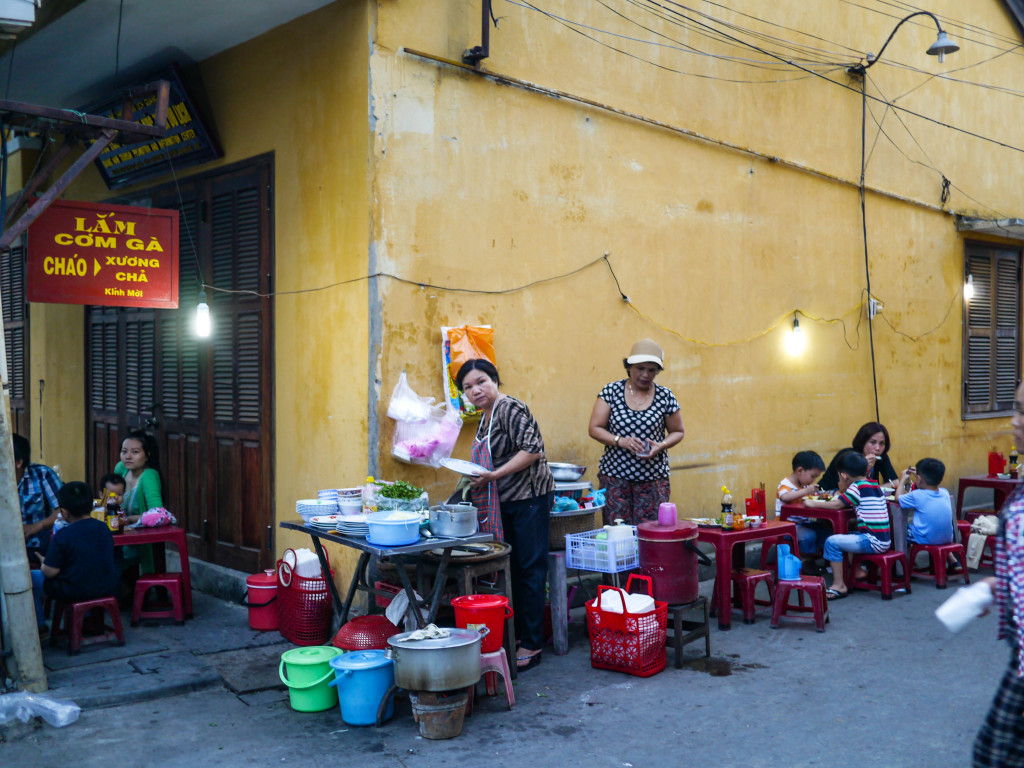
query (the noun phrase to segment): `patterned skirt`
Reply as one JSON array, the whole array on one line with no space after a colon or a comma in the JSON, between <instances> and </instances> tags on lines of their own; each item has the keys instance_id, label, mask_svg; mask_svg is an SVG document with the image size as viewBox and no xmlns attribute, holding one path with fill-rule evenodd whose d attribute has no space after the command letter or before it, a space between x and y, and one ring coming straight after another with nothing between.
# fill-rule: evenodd
<instances>
[{"instance_id":1,"label":"patterned skirt","mask_svg":"<svg viewBox=\"0 0 1024 768\"><path fill-rule=\"evenodd\" d=\"M973 768L1024 768L1024 678L1017 675L1017 658L1014 652L1009 668L1001 681L990 710L976 738L973 753Z\"/></svg>"},{"instance_id":2,"label":"patterned skirt","mask_svg":"<svg viewBox=\"0 0 1024 768\"><path fill-rule=\"evenodd\" d=\"M640 482L599 474L600 486L606 490L606 501L603 513L605 524L612 525L616 519L622 519L626 524L633 525L646 521L657 520L659 504L670 501L670 479L667 477L652 481Z\"/></svg>"}]
</instances>

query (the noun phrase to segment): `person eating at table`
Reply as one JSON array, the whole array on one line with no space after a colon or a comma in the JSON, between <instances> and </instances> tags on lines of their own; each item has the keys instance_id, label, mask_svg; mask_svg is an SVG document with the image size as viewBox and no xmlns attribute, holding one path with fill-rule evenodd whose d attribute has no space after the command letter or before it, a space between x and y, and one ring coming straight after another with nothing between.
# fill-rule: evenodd
<instances>
[{"instance_id":1,"label":"person eating at table","mask_svg":"<svg viewBox=\"0 0 1024 768\"><path fill-rule=\"evenodd\" d=\"M31 569L38 568L37 554L45 556L51 537L52 530L58 518L58 492L61 486L61 479L50 466L30 462L30 444L28 439L18 434L12 434L16 481L26 547Z\"/></svg>"},{"instance_id":2,"label":"person eating at table","mask_svg":"<svg viewBox=\"0 0 1024 768\"><path fill-rule=\"evenodd\" d=\"M550 517L554 496L554 481L546 460L543 440L537 422L525 404L499 390L501 384L497 368L486 359L472 359L463 364L455 377L455 384L482 414L471 452L472 460L487 469L471 481L471 497L484 519L480 529L511 545L511 568L515 631L521 642L516 661L518 670L524 671L539 665L544 642L543 627Z\"/></svg>"},{"instance_id":3,"label":"person eating at table","mask_svg":"<svg viewBox=\"0 0 1024 768\"><path fill-rule=\"evenodd\" d=\"M891 445L890 436L886 427L878 422L869 422L862 425L853 439L851 447L842 449L834 456L819 483L821 490L835 490L839 488L838 459L849 452L855 452L864 456L867 461L868 470L866 474L866 478L881 484L896 481L897 475L888 456Z\"/></svg>"},{"instance_id":4,"label":"person eating at table","mask_svg":"<svg viewBox=\"0 0 1024 768\"><path fill-rule=\"evenodd\" d=\"M882 553L891 548L891 529L885 492L874 482L867 478L868 461L862 453L850 451L839 457L837 464L840 492L836 499L821 505L830 508L852 507L856 510L858 533L836 534L827 537L824 546L824 557L828 561L833 573L833 584L826 592L828 600L838 600L847 596L848 590L844 577L844 553L862 554Z\"/></svg>"},{"instance_id":5,"label":"person eating at table","mask_svg":"<svg viewBox=\"0 0 1024 768\"><path fill-rule=\"evenodd\" d=\"M780 512L783 504L799 502L820 489L816 482L826 468L820 454L808 450L798 452L791 461L792 472L780 481L777 488L776 517ZM817 553L823 548L826 538L832 531L831 524L826 521L817 521L807 518L791 519L796 525L799 551L806 565L813 565Z\"/></svg>"}]
</instances>

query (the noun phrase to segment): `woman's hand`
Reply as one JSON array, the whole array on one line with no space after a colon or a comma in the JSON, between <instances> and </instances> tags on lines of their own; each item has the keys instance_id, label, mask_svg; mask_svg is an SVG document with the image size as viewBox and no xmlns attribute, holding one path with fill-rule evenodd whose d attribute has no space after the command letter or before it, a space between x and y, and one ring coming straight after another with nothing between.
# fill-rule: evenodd
<instances>
[{"instance_id":1,"label":"woman's hand","mask_svg":"<svg viewBox=\"0 0 1024 768\"><path fill-rule=\"evenodd\" d=\"M486 471L472 477L469 485L473 488L483 488L498 478L495 471Z\"/></svg>"},{"instance_id":2,"label":"woman's hand","mask_svg":"<svg viewBox=\"0 0 1024 768\"><path fill-rule=\"evenodd\" d=\"M620 436L618 443L619 447L628 451L639 457L647 457L648 444L643 439L632 436Z\"/></svg>"},{"instance_id":3,"label":"woman's hand","mask_svg":"<svg viewBox=\"0 0 1024 768\"><path fill-rule=\"evenodd\" d=\"M870 474L875 464L878 457L873 454L866 454L865 457L867 461L868 467L868 474Z\"/></svg>"}]
</instances>

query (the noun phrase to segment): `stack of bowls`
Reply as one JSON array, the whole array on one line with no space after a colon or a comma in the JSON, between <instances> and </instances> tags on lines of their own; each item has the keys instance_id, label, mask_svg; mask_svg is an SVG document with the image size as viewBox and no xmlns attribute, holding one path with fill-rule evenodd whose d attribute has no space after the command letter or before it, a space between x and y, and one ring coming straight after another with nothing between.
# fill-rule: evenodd
<instances>
[{"instance_id":1,"label":"stack of bowls","mask_svg":"<svg viewBox=\"0 0 1024 768\"><path fill-rule=\"evenodd\" d=\"M296 512L302 518L304 522L309 523L312 517L317 516L337 514L338 508L337 502L318 499L306 499L296 501Z\"/></svg>"},{"instance_id":2,"label":"stack of bowls","mask_svg":"<svg viewBox=\"0 0 1024 768\"><path fill-rule=\"evenodd\" d=\"M338 494L337 489L324 489L318 491L318 500L331 502L337 505L338 501Z\"/></svg>"}]
</instances>

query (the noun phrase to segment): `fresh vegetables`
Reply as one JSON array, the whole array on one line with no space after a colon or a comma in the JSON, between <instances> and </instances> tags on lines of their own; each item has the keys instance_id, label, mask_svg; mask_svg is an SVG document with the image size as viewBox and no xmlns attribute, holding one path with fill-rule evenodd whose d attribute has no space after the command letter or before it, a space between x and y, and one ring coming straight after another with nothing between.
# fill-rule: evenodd
<instances>
[{"instance_id":1,"label":"fresh vegetables","mask_svg":"<svg viewBox=\"0 0 1024 768\"><path fill-rule=\"evenodd\" d=\"M410 500L417 499L424 493L424 489L417 487L406 482L399 480L392 483L378 483L379 491L379 496L387 498L402 500Z\"/></svg>"}]
</instances>

